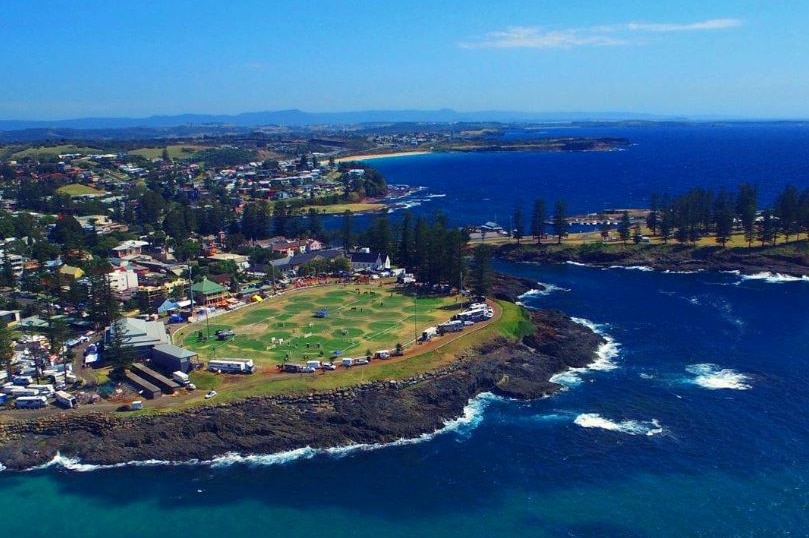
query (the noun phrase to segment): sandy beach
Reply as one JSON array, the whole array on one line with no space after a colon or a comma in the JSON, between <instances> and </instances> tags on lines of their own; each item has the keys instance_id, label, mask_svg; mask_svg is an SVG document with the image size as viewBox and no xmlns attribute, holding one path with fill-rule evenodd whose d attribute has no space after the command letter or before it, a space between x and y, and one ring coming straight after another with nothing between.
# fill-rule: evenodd
<instances>
[{"instance_id":1,"label":"sandy beach","mask_svg":"<svg viewBox=\"0 0 809 538\"><path fill-rule=\"evenodd\" d=\"M432 153L431 151L402 151L404 152L383 153L369 154L352 156L340 157L334 160L338 163L352 161L363 161L375 159L409 156L424 155Z\"/></svg>"}]
</instances>

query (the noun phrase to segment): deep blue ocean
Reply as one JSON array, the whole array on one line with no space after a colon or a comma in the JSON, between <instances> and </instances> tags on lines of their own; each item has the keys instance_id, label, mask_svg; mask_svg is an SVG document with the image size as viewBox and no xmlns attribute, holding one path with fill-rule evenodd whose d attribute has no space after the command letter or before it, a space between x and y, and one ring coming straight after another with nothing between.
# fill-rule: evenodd
<instances>
[{"instance_id":1,"label":"deep blue ocean","mask_svg":"<svg viewBox=\"0 0 809 538\"><path fill-rule=\"evenodd\" d=\"M561 309L604 334L608 340L592 367L556 376L566 389L549 398L531 402L508 401L484 395L469 403L467 414L440 433L417 442L325 454L308 451L249 458L222 458L214 464L133 466L111 469L56 466L24 473L0 472L0 513L5 533L14 536L141 537L166 532L187 537L296 536L519 536L556 537L809 536L809 281L762 274L752 278L730 273L663 273L640 269L601 269L572 265L537 266L498 262L497 269L543 282L548 289L523 296L525 306ZM616 129L599 131L603 135L627 136L638 144L620 152L576 154L483 154L413 157L375 161L391 182L420 184L445 197L427 199L413 211L441 210L474 223L512 212L516 200L565 198L573 212L644 204L653 190L677 192L695 185L733 187L740 181L757 182L765 202L789 180L801 188L809 187L809 128L792 125Z\"/></svg>"}]
</instances>

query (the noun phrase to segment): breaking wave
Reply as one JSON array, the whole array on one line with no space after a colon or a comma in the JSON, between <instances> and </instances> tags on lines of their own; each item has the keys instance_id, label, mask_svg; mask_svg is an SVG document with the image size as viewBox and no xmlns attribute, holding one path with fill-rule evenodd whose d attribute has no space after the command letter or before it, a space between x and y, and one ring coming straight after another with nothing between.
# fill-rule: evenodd
<instances>
[{"instance_id":1,"label":"breaking wave","mask_svg":"<svg viewBox=\"0 0 809 538\"><path fill-rule=\"evenodd\" d=\"M742 281L753 280L764 281L764 282L777 284L791 282L809 282L809 276L804 275L799 277L785 274L768 272L761 272L750 275L740 275Z\"/></svg>"},{"instance_id":2,"label":"breaking wave","mask_svg":"<svg viewBox=\"0 0 809 538\"><path fill-rule=\"evenodd\" d=\"M581 384L582 379L581 375L591 371L610 371L619 367L613 360L620 354L620 343L616 342L614 338L604 331L604 325L598 324L586 319L582 318L571 317L571 320L590 329L604 338L605 342L600 345L596 351L596 360L584 368L570 368L563 372L551 376L550 381L561 385L570 388Z\"/></svg>"},{"instance_id":3,"label":"breaking wave","mask_svg":"<svg viewBox=\"0 0 809 538\"><path fill-rule=\"evenodd\" d=\"M686 381L711 390L727 389L734 390L748 390L752 388L749 383L750 379L747 375L743 374L731 369L723 369L718 365L710 363L687 365L686 371L694 376Z\"/></svg>"},{"instance_id":4,"label":"breaking wave","mask_svg":"<svg viewBox=\"0 0 809 538\"><path fill-rule=\"evenodd\" d=\"M208 460L191 459L182 461L156 460L131 461L113 464L86 464L75 458L67 457L57 453L52 460L42 465L27 469L27 471L35 471L53 468L59 468L76 472L83 472L130 467L177 466L193 466L206 465L216 469L236 465L262 466L281 465L300 460L312 459L317 456L344 457L352 453L372 451L397 446L404 446L427 442L438 436L453 432L462 435L468 434L480 424L483 419L483 412L490 403L503 399L491 393L486 392L478 395L467 403L460 417L445 421L443 427L431 433L426 433L414 438L404 438L389 443L357 444L328 448L313 448L308 446L292 450L269 454L249 454L227 453ZM4 470L5 466L0 465L0 471Z\"/></svg>"},{"instance_id":5,"label":"breaking wave","mask_svg":"<svg viewBox=\"0 0 809 538\"><path fill-rule=\"evenodd\" d=\"M543 289L532 289L524 293L517 298L520 300L527 297L531 297L546 296L552 293L557 292L570 292L572 289L565 288L552 284L541 282L537 282L538 285L542 286Z\"/></svg>"},{"instance_id":6,"label":"breaking wave","mask_svg":"<svg viewBox=\"0 0 809 538\"><path fill-rule=\"evenodd\" d=\"M649 421L626 420L617 422L603 417L597 413L584 413L579 415L573 420L574 424L584 428L597 428L633 435L638 435L653 436L661 433L664 431L657 419L653 419Z\"/></svg>"},{"instance_id":7,"label":"breaking wave","mask_svg":"<svg viewBox=\"0 0 809 538\"><path fill-rule=\"evenodd\" d=\"M613 265L604 269L617 269L632 270L646 272L651 272L655 270L651 267L647 266L628 266Z\"/></svg>"}]
</instances>

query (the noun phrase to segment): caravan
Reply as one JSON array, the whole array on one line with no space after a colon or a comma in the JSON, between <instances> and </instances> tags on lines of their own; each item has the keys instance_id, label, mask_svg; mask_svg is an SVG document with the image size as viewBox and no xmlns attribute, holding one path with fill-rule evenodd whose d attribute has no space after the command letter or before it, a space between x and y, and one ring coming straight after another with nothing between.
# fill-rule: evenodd
<instances>
[{"instance_id":1,"label":"caravan","mask_svg":"<svg viewBox=\"0 0 809 538\"><path fill-rule=\"evenodd\" d=\"M44 396L38 395L40 396L21 396L16 399L15 403L15 407L19 409L37 409L45 407L47 404L47 398Z\"/></svg>"}]
</instances>

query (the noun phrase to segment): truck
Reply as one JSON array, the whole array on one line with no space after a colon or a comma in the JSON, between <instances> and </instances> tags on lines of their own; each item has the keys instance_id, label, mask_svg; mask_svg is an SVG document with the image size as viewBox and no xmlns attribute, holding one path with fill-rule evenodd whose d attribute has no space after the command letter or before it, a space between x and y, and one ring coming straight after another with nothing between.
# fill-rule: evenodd
<instances>
[{"instance_id":1,"label":"truck","mask_svg":"<svg viewBox=\"0 0 809 538\"><path fill-rule=\"evenodd\" d=\"M350 358L347 357L342 359L342 367L349 368L353 366L364 365L368 364L370 362L366 357Z\"/></svg>"},{"instance_id":2,"label":"truck","mask_svg":"<svg viewBox=\"0 0 809 538\"><path fill-rule=\"evenodd\" d=\"M423 331L419 340L423 342L429 341L438 334L438 328L433 326L427 328Z\"/></svg>"},{"instance_id":3,"label":"truck","mask_svg":"<svg viewBox=\"0 0 809 538\"><path fill-rule=\"evenodd\" d=\"M208 370L213 372L226 373L239 373L248 374L253 373L254 364L252 359L231 359L229 360L211 360L208 364Z\"/></svg>"},{"instance_id":4,"label":"truck","mask_svg":"<svg viewBox=\"0 0 809 538\"><path fill-rule=\"evenodd\" d=\"M222 341L234 338L235 336L235 332L231 330L217 330L215 334L218 340Z\"/></svg>"},{"instance_id":5,"label":"truck","mask_svg":"<svg viewBox=\"0 0 809 538\"><path fill-rule=\"evenodd\" d=\"M45 407L47 404L47 398L44 396L38 395L40 396L22 396L18 397L15 401L15 407L19 409L37 409Z\"/></svg>"},{"instance_id":6,"label":"truck","mask_svg":"<svg viewBox=\"0 0 809 538\"><path fill-rule=\"evenodd\" d=\"M55 392L54 396L57 403L63 407L67 409L71 409L76 407L77 403L76 398L72 395L64 391L59 390Z\"/></svg>"},{"instance_id":7,"label":"truck","mask_svg":"<svg viewBox=\"0 0 809 538\"><path fill-rule=\"evenodd\" d=\"M190 383L190 379L187 373L180 371L176 371L172 373L172 379L181 385L186 386Z\"/></svg>"}]
</instances>

